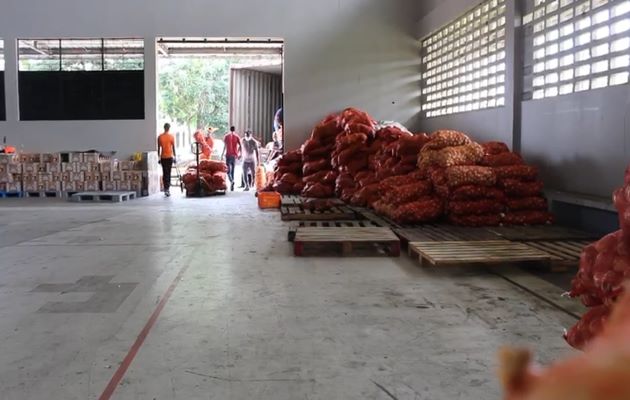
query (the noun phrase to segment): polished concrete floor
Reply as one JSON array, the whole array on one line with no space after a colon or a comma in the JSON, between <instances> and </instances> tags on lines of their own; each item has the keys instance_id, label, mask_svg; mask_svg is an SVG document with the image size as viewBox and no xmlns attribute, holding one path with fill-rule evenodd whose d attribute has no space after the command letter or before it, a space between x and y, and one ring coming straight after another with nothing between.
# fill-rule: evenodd
<instances>
[{"instance_id":1,"label":"polished concrete floor","mask_svg":"<svg viewBox=\"0 0 630 400\"><path fill-rule=\"evenodd\" d=\"M275 213L258 211L253 195L241 193L208 199L160 198L142 199L125 204L79 205L44 199L0 200L0 399L48 399L219 399L295 400L300 399L405 399L414 400L499 399L501 395L496 376L496 351L505 343L533 347L543 363L571 352L560 336L576 319L499 276L477 269L420 269L410 258L294 258L286 238L287 227ZM558 295L562 290L542 281L540 286Z\"/></svg>"}]
</instances>

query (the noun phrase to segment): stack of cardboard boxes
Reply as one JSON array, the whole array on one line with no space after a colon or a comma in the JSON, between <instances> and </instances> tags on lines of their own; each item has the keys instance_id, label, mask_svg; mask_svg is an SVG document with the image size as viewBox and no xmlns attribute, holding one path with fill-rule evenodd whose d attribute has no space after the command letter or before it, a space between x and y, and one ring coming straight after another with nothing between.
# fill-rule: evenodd
<instances>
[{"instance_id":1,"label":"stack of cardboard boxes","mask_svg":"<svg viewBox=\"0 0 630 400\"><path fill-rule=\"evenodd\" d=\"M22 178L22 167L19 156L12 154L0 154L0 192L7 193L17 193L21 192Z\"/></svg>"},{"instance_id":2,"label":"stack of cardboard boxes","mask_svg":"<svg viewBox=\"0 0 630 400\"><path fill-rule=\"evenodd\" d=\"M159 174L156 181L156 168L152 163L157 164L155 152L144 153L139 161L120 161L101 156L97 153L74 153L41 153L30 154L24 153L17 156L7 156L0 158L0 191L9 192L23 192L29 194L45 193L70 194L78 192L99 191L133 191L139 196L145 196L156 193L160 190L159 183Z\"/></svg>"}]
</instances>

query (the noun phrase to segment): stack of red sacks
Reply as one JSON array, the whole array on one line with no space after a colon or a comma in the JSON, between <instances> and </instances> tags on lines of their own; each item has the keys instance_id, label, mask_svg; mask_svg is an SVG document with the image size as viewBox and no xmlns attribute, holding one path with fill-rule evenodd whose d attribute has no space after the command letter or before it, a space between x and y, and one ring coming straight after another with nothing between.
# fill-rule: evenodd
<instances>
[{"instance_id":1,"label":"stack of red sacks","mask_svg":"<svg viewBox=\"0 0 630 400\"><path fill-rule=\"evenodd\" d=\"M519 154L510 151L505 143L491 142L483 145L485 154L481 164L493 168L497 176L497 183L506 195L506 212L502 221L505 225L531 225L551 223L553 219L552 215L548 212L547 200L542 196L543 184L538 178L538 171L536 167L526 165L522 158Z\"/></svg>"},{"instance_id":2,"label":"stack of red sacks","mask_svg":"<svg viewBox=\"0 0 630 400\"><path fill-rule=\"evenodd\" d=\"M496 176L491 168L478 165L484 156L483 148L463 133L455 131L439 131L430 136L431 140L421 151L417 161L421 171L425 171L435 188L436 193L446 205L446 213L450 221L456 225L473 226L486 226L499 225L501 221L501 216L504 206L504 197L502 191L496 189Z\"/></svg>"},{"instance_id":3,"label":"stack of red sacks","mask_svg":"<svg viewBox=\"0 0 630 400\"><path fill-rule=\"evenodd\" d=\"M601 332L604 323L610 312L611 307L624 291L623 282L630 279L630 216L627 211L630 204L630 168L626 171L625 185L614 193L614 202L619 213L620 225L622 229L605 237L599 241L585 248L580 258L580 268L572 283L572 287L570 293L571 297L579 297L583 304L591 308L574 327L570 329L566 336L567 343L576 348L581 349L596 336Z\"/></svg>"},{"instance_id":4,"label":"stack of red sacks","mask_svg":"<svg viewBox=\"0 0 630 400\"><path fill-rule=\"evenodd\" d=\"M432 183L419 171L415 171L405 175L394 176L383 180L380 184L380 190L383 195L381 199L373 203L373 207L377 213L384 215L400 224L416 224L428 222L436 220L443 214L444 202L434 194Z\"/></svg>"},{"instance_id":5,"label":"stack of red sacks","mask_svg":"<svg viewBox=\"0 0 630 400\"><path fill-rule=\"evenodd\" d=\"M569 399L592 400L626 400L630 398L630 339L630 293L625 293L614 307L609 319L605 323L601 334L585 348L585 352L566 360L558 361L546 368L541 368L532 364L532 357L528 350L514 349L503 349L500 354L500 373L505 393L503 399L508 400L552 400Z\"/></svg>"},{"instance_id":6,"label":"stack of red sacks","mask_svg":"<svg viewBox=\"0 0 630 400\"><path fill-rule=\"evenodd\" d=\"M363 197L363 193L359 194L360 190L373 181L369 179L368 160L372 153L375 134L375 123L368 114L351 108L343 111L340 117L344 130L336 139L335 149L332 155L332 165L340 171L336 183L335 193L344 201L357 205L365 206L365 200L358 201L358 197Z\"/></svg>"},{"instance_id":7,"label":"stack of red sacks","mask_svg":"<svg viewBox=\"0 0 630 400\"><path fill-rule=\"evenodd\" d=\"M302 146L302 150L304 159L303 172L303 179L304 187L302 191L302 196L313 198L326 198L334 196L334 186L337 176L337 174L331 163L331 154L335 147L336 136L342 132L341 121L337 114L328 117L319 123L313 130L311 136Z\"/></svg>"},{"instance_id":8,"label":"stack of red sacks","mask_svg":"<svg viewBox=\"0 0 630 400\"><path fill-rule=\"evenodd\" d=\"M272 180L268 182L267 187L262 191L275 191L285 195L294 194L300 194L304 186L302 182L302 155L301 150L294 150L286 153L278 160Z\"/></svg>"},{"instance_id":9,"label":"stack of red sacks","mask_svg":"<svg viewBox=\"0 0 630 400\"><path fill-rule=\"evenodd\" d=\"M201 160L199 164L199 180L202 190L209 193L226 190L226 177L227 167L225 163L217 161L205 160ZM187 192L192 193L197 191L197 166L191 166L187 171L182 178Z\"/></svg>"}]
</instances>

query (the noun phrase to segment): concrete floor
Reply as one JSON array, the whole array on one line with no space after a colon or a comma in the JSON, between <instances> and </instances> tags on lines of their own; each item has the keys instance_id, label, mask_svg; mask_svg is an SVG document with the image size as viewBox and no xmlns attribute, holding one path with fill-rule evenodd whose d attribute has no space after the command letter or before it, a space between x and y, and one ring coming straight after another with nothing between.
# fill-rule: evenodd
<instances>
[{"instance_id":1,"label":"concrete floor","mask_svg":"<svg viewBox=\"0 0 630 400\"><path fill-rule=\"evenodd\" d=\"M496 372L496 351L503 343L533 347L543 363L570 353L560 334L576 320L496 275L477 269L423 270L404 255L399 259L377 258L294 258L286 238L287 227L274 212L259 212L252 194L232 194L225 197L202 199L152 198L114 205L77 205L46 199L0 200L0 398L4 399L222 399L292 400L301 399L432 399L500 399ZM111 396L102 394L117 370L120 380ZM135 341L149 320L146 341ZM149 318L164 306L152 327Z\"/></svg>"}]
</instances>

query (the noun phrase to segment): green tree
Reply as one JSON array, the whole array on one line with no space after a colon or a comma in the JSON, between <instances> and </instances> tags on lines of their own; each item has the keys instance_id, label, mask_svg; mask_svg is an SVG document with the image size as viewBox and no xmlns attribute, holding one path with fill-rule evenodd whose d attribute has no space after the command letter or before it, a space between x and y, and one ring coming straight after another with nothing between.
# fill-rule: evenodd
<instances>
[{"instance_id":1,"label":"green tree","mask_svg":"<svg viewBox=\"0 0 630 400\"><path fill-rule=\"evenodd\" d=\"M217 127L221 132L225 132L228 126L229 90L229 70L231 62L227 60L189 59L170 61L163 66L159 81L159 89L161 97L160 106L161 114L178 123L187 127L190 133L193 129L209 126Z\"/></svg>"}]
</instances>

